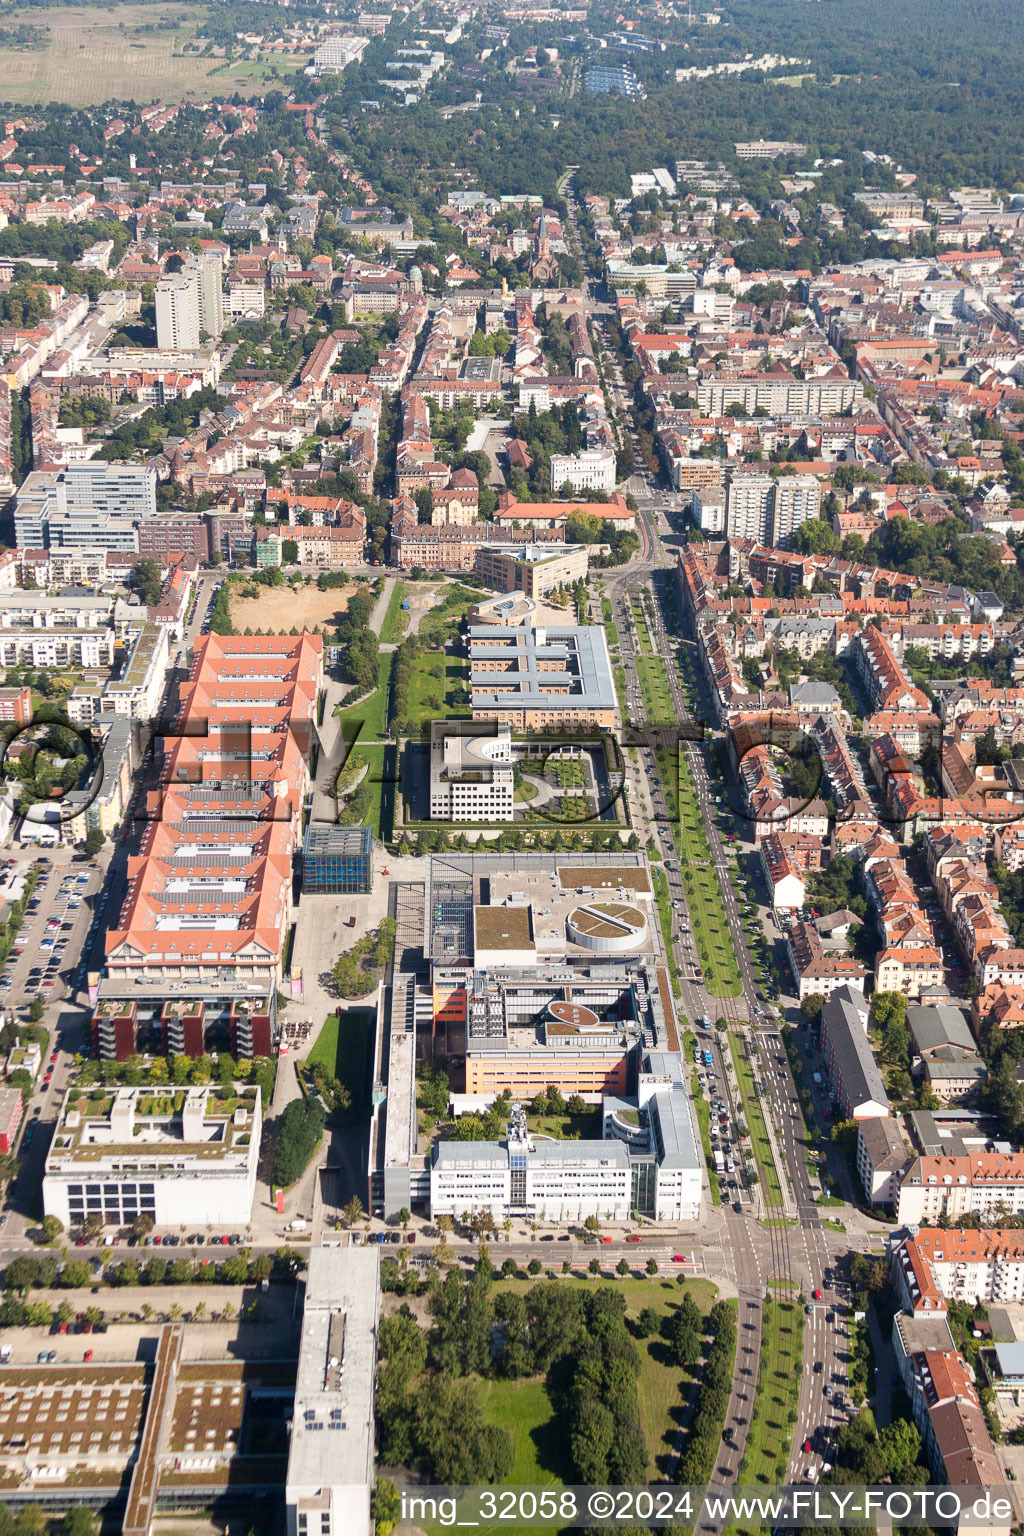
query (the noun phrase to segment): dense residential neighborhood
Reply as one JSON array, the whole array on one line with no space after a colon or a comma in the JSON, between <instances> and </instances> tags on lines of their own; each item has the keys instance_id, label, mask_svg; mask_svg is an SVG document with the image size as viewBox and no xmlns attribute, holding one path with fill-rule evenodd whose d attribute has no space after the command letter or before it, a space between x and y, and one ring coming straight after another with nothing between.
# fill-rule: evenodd
<instances>
[{"instance_id":1,"label":"dense residential neighborhood","mask_svg":"<svg viewBox=\"0 0 1024 1536\"><path fill-rule=\"evenodd\" d=\"M352 6L341 0L195 0L158 9L117 1L106 10L35 5L0 28L0 1464L4 1529L16 1536L217 1531L364 1536L496 1523L493 1494L529 1490L517 1523L554 1530L593 1523L577 1491L959 1490L996 1536L1024 1527L1024 200L1020 17L983 0L916 20L871 0L836 6L726 4ZM653 1521L718 1534L779 1523L696 1501ZM639 1498L619 1523L652 1523Z\"/></svg>"}]
</instances>

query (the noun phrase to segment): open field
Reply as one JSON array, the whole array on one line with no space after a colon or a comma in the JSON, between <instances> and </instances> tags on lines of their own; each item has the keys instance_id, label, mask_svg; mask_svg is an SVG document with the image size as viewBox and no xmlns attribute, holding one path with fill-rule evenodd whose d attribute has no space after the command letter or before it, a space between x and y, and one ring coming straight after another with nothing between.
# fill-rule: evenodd
<instances>
[{"instance_id":1,"label":"open field","mask_svg":"<svg viewBox=\"0 0 1024 1536\"><path fill-rule=\"evenodd\" d=\"M112 10L93 5L6 12L5 25L27 24L45 29L51 36L47 47L38 51L0 48L0 101L37 104L58 100L77 107L122 98L142 104L156 100L254 93L266 89L271 67L276 67L283 82L292 76L287 67L255 61L182 56L179 49L196 35L202 15L195 6L170 4L158 8L151 5L125 5ZM177 28L150 32L139 30L167 20L179 21Z\"/></svg>"},{"instance_id":2,"label":"open field","mask_svg":"<svg viewBox=\"0 0 1024 1536\"><path fill-rule=\"evenodd\" d=\"M242 583L232 583L230 605L231 621L236 631L243 632L246 628L267 630L276 629L288 634L292 627L311 630L317 627L333 627L336 615L343 613L357 590L363 590L363 584L353 582L344 587L321 592L315 583L292 590L287 584L277 587L260 587L257 597L244 597L239 594Z\"/></svg>"}]
</instances>

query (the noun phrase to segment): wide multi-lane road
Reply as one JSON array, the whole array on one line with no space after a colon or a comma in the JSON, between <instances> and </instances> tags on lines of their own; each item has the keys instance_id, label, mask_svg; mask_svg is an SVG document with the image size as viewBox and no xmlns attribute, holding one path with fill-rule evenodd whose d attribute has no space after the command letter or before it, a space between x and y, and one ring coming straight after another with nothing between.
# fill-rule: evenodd
<instances>
[{"instance_id":1,"label":"wide multi-lane road","mask_svg":"<svg viewBox=\"0 0 1024 1536\"><path fill-rule=\"evenodd\" d=\"M726 844L719 824L704 743L683 743L715 870L743 988L736 998L716 998L688 977L687 960L694 957L692 926L681 921L687 905L674 832L653 746L640 745L639 775L646 787L635 808L641 817L650 805L650 821L640 821L641 834L653 836L663 860L674 914L671 935L682 977L682 1010L691 1021L706 1015L743 1035L750 1055L759 1104L772 1132L777 1170L785 1192L783 1209L762 1189L763 1202L757 1205L741 1187L724 1190L729 1272L739 1292L740 1322L737 1360L727 1424L730 1436L721 1446L716 1472L723 1479L734 1478L745 1447L761 1346L762 1306L770 1280L795 1282L808 1298L798 1416L791 1446L790 1475L803 1477L820 1459L801 1448L819 1426L831 1427L839 1416L833 1392L845 1390L847 1341L845 1299L836 1288L835 1258L844 1246L840 1235L823 1229L806 1165L807 1133L782 1037L761 993L730 874L736 843ZM638 502L639 556L606 580L625 678L628 723L636 728L695 724L680 676L677 652L682 638L670 596L674 575L660 535L672 535L666 513L675 509L675 498L658 489L642 467L628 483ZM637 659L631 603L644 590L654 593L653 619L648 624L652 644L665 665L673 716L671 721L647 721ZM628 391L607 342L608 306L599 301L598 277L591 272L585 289L611 407L639 457L639 444ZM743 1117L726 1052L715 1032L700 1036L714 1058L706 1081L710 1097L723 1101L730 1124ZM704 721L712 718L707 708L694 702ZM736 1186L744 1182L737 1157Z\"/></svg>"}]
</instances>

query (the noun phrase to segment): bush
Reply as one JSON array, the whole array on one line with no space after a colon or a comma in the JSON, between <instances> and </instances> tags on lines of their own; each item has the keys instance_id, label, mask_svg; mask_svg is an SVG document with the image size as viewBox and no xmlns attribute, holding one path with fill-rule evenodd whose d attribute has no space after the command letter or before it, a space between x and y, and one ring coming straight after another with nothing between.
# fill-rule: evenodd
<instances>
[{"instance_id":1,"label":"bush","mask_svg":"<svg viewBox=\"0 0 1024 1536\"><path fill-rule=\"evenodd\" d=\"M318 1146L324 1128L325 1116L323 1107L317 1098L292 1100L282 1114L277 1145L272 1168L271 1181L275 1187L286 1187L294 1183L302 1174Z\"/></svg>"}]
</instances>

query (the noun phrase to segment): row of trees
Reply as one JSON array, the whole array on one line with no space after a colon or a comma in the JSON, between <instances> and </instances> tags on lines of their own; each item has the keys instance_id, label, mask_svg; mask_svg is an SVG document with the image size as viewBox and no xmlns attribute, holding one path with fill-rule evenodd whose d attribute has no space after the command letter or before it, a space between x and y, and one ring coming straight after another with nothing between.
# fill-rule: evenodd
<instances>
[{"instance_id":1,"label":"row of trees","mask_svg":"<svg viewBox=\"0 0 1024 1536\"><path fill-rule=\"evenodd\" d=\"M685 1485L702 1485L710 1480L721 1443L722 1432L729 1404L737 1337L735 1312L727 1302L717 1302L703 1327L687 1316L683 1343L689 1355L699 1348L703 1331L711 1335L705 1358L689 1433L678 1464L676 1482ZM690 1303L694 1312L698 1310L687 1295L677 1312L677 1318ZM691 1364L692 1358L680 1359L677 1349L677 1364Z\"/></svg>"},{"instance_id":2,"label":"row of trees","mask_svg":"<svg viewBox=\"0 0 1024 1536\"><path fill-rule=\"evenodd\" d=\"M375 989L380 971L390 962L394 952L396 925L394 918L384 917L374 933L365 935L337 959L332 971L333 984L340 995L347 998L364 996Z\"/></svg>"},{"instance_id":3,"label":"row of trees","mask_svg":"<svg viewBox=\"0 0 1024 1536\"><path fill-rule=\"evenodd\" d=\"M281 1114L271 1174L271 1184L276 1187L287 1187L295 1183L305 1170L320 1143L325 1123L325 1110L319 1099L311 1096L292 1100Z\"/></svg>"},{"instance_id":4,"label":"row of trees","mask_svg":"<svg viewBox=\"0 0 1024 1536\"><path fill-rule=\"evenodd\" d=\"M406 1305L382 1320L379 1333L380 1365L377 1378L376 1409L381 1458L388 1463L418 1469L433 1481L445 1484L497 1483L508 1477L513 1463L513 1444L507 1432L483 1422L478 1384L467 1379L462 1365L479 1360L489 1345L491 1308L489 1274L480 1268L467 1288L459 1271L452 1271L431 1297L432 1328L426 1336ZM452 1339L466 1320L470 1337L464 1345Z\"/></svg>"},{"instance_id":5,"label":"row of trees","mask_svg":"<svg viewBox=\"0 0 1024 1536\"><path fill-rule=\"evenodd\" d=\"M344 647L342 662L343 675L353 686L357 694L369 693L377 687L379 640L368 624L376 601L373 589L368 586L360 586L351 596L345 611L337 622L335 638L337 644Z\"/></svg>"}]
</instances>

